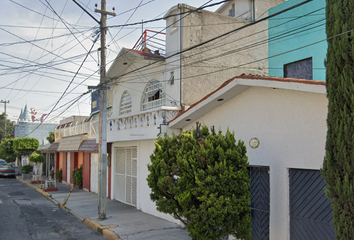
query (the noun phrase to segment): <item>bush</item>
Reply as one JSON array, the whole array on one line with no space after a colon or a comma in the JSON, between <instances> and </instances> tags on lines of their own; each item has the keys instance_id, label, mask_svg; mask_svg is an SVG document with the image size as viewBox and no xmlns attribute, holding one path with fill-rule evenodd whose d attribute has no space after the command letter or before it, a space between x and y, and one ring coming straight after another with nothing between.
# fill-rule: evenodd
<instances>
[{"instance_id":1,"label":"bush","mask_svg":"<svg viewBox=\"0 0 354 240\"><path fill-rule=\"evenodd\" d=\"M21 172L24 174L31 173L33 170L33 166L31 165L23 165L21 168Z\"/></svg>"},{"instance_id":2,"label":"bush","mask_svg":"<svg viewBox=\"0 0 354 240\"><path fill-rule=\"evenodd\" d=\"M30 154L29 161L37 163L41 163L45 161L45 159L43 155L37 153L33 153L31 156Z\"/></svg>"},{"instance_id":3,"label":"bush","mask_svg":"<svg viewBox=\"0 0 354 240\"><path fill-rule=\"evenodd\" d=\"M61 181L62 179L62 169L58 169L60 170L56 171L56 179Z\"/></svg>"},{"instance_id":4,"label":"bush","mask_svg":"<svg viewBox=\"0 0 354 240\"><path fill-rule=\"evenodd\" d=\"M83 173L82 164L80 167L73 170L72 174L74 181L74 185L81 186L83 185Z\"/></svg>"},{"instance_id":5,"label":"bush","mask_svg":"<svg viewBox=\"0 0 354 240\"><path fill-rule=\"evenodd\" d=\"M217 134L212 128L211 134L206 126L199 130L187 131L171 138L166 133L165 138L159 138L155 143L156 147L151 157L151 163L148 167L150 173L147 179L152 192L150 196L156 204L158 211L170 214L185 224L190 236L197 240L216 240L228 235L233 235L238 239L251 239L250 194L249 190L250 182L248 170L248 159L246 155L246 147L242 141L236 142L234 135L228 130L224 136L220 130Z\"/></svg>"}]
</instances>

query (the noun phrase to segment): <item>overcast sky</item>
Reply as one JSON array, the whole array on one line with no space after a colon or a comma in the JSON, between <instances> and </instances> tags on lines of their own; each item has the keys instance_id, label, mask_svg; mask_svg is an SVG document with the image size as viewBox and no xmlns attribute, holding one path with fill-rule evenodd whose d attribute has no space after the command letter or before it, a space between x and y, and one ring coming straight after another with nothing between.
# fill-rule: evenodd
<instances>
[{"instance_id":1,"label":"overcast sky","mask_svg":"<svg viewBox=\"0 0 354 240\"><path fill-rule=\"evenodd\" d=\"M42 114L49 113L56 104L58 104L45 122L57 122L61 119L73 115L90 115L90 94L85 95L75 102L83 93L87 92L87 86L99 84L98 64L99 60L98 56L99 40L93 47L93 42L98 25L91 17L82 10L71 0L2 0L0 10L0 100L11 101L7 106L7 112L8 118L14 120L18 118L21 110L27 103L28 109L32 107L36 109L38 119ZM123 0L119 1L107 0L107 10L112 12L112 7L115 7L116 17L108 17L107 25L110 26L128 23L134 23L161 17L172 7L179 3L184 3L196 7L222 1L192 0L185 0L181 2L177 0ZM107 63L111 62L117 55L122 47L131 49L142 33L141 24L132 27L118 28L110 27L107 36ZM96 2L100 9L101 0L76 0L99 21L100 15L94 12ZM144 24L144 29L159 31L165 27L165 21ZM74 79L75 75L92 45L92 51ZM68 94L58 102L66 88ZM0 112L4 112L4 104L0 103ZM212 7L205 10L214 11L219 7ZM70 109L66 109L74 102ZM68 85L73 80L72 85Z\"/></svg>"}]
</instances>

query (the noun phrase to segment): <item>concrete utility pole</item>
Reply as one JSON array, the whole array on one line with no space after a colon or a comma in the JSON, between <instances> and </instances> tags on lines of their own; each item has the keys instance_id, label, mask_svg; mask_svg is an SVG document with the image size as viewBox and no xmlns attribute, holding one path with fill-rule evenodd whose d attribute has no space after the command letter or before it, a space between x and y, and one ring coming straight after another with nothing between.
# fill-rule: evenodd
<instances>
[{"instance_id":1,"label":"concrete utility pole","mask_svg":"<svg viewBox=\"0 0 354 240\"><path fill-rule=\"evenodd\" d=\"M106 86L106 33L107 29L106 23L107 15L115 16L115 13L106 11L106 0L101 0L101 10L95 8L95 12L101 13L100 29L101 45L101 53L100 76L100 85L99 89L100 93L100 101L99 108L100 112L99 117L99 140L100 158L99 181L99 192L98 196L99 198L98 213L99 219L106 219L106 203L107 193L106 189L107 185L107 125L107 116L106 112L107 108L107 92L108 86Z\"/></svg>"},{"instance_id":2,"label":"concrete utility pole","mask_svg":"<svg viewBox=\"0 0 354 240\"><path fill-rule=\"evenodd\" d=\"M9 99L8 101L4 100L1 100L0 103L4 103L4 138L6 138L6 116L7 118L6 111L6 104L9 103Z\"/></svg>"},{"instance_id":3,"label":"concrete utility pole","mask_svg":"<svg viewBox=\"0 0 354 240\"><path fill-rule=\"evenodd\" d=\"M99 180L99 191L98 196L99 200L98 211L98 216L100 220L106 219L106 203L107 193L106 189L107 185L107 132L107 116L106 112L107 108L107 90L110 87L106 85L106 32L107 28L106 23L107 15L117 16L114 12L110 12L106 11L106 0L101 0L101 9L95 9L95 12L101 13L101 21L99 21L87 11L75 0L72 1L75 3L100 25L101 48L100 49L101 53L100 74L100 84L97 86L89 86L88 89L96 89L100 92L99 115L99 153L100 157Z\"/></svg>"}]
</instances>

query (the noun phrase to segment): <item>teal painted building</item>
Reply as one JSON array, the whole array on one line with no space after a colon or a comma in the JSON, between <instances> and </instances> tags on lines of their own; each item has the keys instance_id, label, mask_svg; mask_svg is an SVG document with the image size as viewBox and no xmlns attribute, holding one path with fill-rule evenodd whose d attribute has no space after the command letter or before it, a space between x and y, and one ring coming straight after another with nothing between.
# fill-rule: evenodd
<instances>
[{"instance_id":1,"label":"teal painted building","mask_svg":"<svg viewBox=\"0 0 354 240\"><path fill-rule=\"evenodd\" d=\"M327 47L325 24L325 12L326 0L314 0L310 2L269 19L269 76L298 78L325 81L325 77L326 73L324 63L326 57ZM273 14L304 1L302 0L288 0L274 7L269 10L269 15Z\"/></svg>"}]
</instances>

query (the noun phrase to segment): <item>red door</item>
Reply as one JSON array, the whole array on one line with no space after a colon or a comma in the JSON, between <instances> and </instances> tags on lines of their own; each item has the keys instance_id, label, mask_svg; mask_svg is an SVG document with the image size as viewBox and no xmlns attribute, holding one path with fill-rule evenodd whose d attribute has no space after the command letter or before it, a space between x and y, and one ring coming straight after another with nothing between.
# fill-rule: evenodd
<instances>
[{"instance_id":1,"label":"red door","mask_svg":"<svg viewBox=\"0 0 354 240\"><path fill-rule=\"evenodd\" d=\"M70 154L70 184L74 184L73 176L72 173L74 169L78 167L78 153L77 153L71 152L73 153L67 153Z\"/></svg>"},{"instance_id":2,"label":"red door","mask_svg":"<svg viewBox=\"0 0 354 240\"><path fill-rule=\"evenodd\" d=\"M67 154L68 153L64 152L62 154L62 177L63 181L67 181Z\"/></svg>"},{"instance_id":3,"label":"red door","mask_svg":"<svg viewBox=\"0 0 354 240\"><path fill-rule=\"evenodd\" d=\"M91 158L91 154L89 153L84 153L83 160L83 188L88 191L90 191L90 174Z\"/></svg>"}]
</instances>

